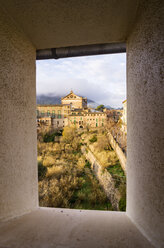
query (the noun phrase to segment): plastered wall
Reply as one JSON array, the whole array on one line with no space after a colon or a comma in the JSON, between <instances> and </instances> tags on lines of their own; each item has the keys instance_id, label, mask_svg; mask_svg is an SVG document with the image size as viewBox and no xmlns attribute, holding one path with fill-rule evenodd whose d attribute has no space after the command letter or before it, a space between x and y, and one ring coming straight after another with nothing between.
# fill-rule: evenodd
<instances>
[{"instance_id":1,"label":"plastered wall","mask_svg":"<svg viewBox=\"0 0 164 248\"><path fill-rule=\"evenodd\" d=\"M127 213L147 238L152 241L155 247L163 247L163 233L164 227L162 219L164 215L164 196L163 178L164 174L163 163L164 159L163 144L164 127L163 116L164 118L163 109L164 104L163 97L164 90L163 75L163 46L162 42L164 33L163 32L162 23L163 1L142 1L138 13L138 17L132 32L127 41L127 102L128 124L128 139L127 170Z\"/></svg>"},{"instance_id":2,"label":"plastered wall","mask_svg":"<svg viewBox=\"0 0 164 248\"><path fill-rule=\"evenodd\" d=\"M37 188L37 175L36 152L36 108L35 75L35 50L33 46L23 34L20 30L17 29L14 23L5 12L0 9L0 219L7 219L28 212L36 207L38 203Z\"/></svg>"}]
</instances>

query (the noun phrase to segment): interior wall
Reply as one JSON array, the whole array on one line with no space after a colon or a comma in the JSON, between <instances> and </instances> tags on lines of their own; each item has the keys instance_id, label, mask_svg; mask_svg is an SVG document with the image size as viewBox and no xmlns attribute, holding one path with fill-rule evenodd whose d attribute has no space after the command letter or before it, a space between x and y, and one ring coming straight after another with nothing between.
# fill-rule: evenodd
<instances>
[{"instance_id":1,"label":"interior wall","mask_svg":"<svg viewBox=\"0 0 164 248\"><path fill-rule=\"evenodd\" d=\"M163 180L164 172L162 164L164 160L163 145L163 133L164 124L163 105L164 107L163 94L164 90L162 65L163 67L163 50L162 43L164 34L162 24L162 17L163 5L162 1L149 0L151 1L142 1L138 13L138 18L132 32L127 41L127 102L128 124L128 135L127 175L127 213L140 229L155 245L155 247L162 247L163 242L162 237L164 226L161 219L164 214L164 193Z\"/></svg>"},{"instance_id":2,"label":"interior wall","mask_svg":"<svg viewBox=\"0 0 164 248\"><path fill-rule=\"evenodd\" d=\"M5 219L26 213L38 206L37 181L37 166L36 159L37 155L36 146L36 101L35 78L35 49L21 31L16 27L14 23L5 12L1 8L0 13L0 114L1 112L0 121L0 219Z\"/></svg>"}]
</instances>

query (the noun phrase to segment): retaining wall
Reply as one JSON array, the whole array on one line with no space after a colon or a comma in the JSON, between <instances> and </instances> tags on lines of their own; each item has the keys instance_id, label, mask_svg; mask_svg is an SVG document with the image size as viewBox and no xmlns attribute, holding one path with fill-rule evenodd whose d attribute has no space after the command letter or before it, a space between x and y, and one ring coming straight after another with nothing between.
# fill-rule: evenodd
<instances>
[{"instance_id":1,"label":"retaining wall","mask_svg":"<svg viewBox=\"0 0 164 248\"><path fill-rule=\"evenodd\" d=\"M112 147L116 153L119 159L121 166L125 173L126 175L126 162L127 160L125 155L119 145L115 140L110 132L107 133L109 134L107 134L111 145Z\"/></svg>"},{"instance_id":2,"label":"retaining wall","mask_svg":"<svg viewBox=\"0 0 164 248\"><path fill-rule=\"evenodd\" d=\"M115 182L114 180L108 171L102 167L93 154L89 149L84 146L82 147L82 151L86 158L91 163L91 167L100 184L103 188L114 209L115 210L119 210L119 201L121 197L119 192L117 188L115 188Z\"/></svg>"}]
</instances>

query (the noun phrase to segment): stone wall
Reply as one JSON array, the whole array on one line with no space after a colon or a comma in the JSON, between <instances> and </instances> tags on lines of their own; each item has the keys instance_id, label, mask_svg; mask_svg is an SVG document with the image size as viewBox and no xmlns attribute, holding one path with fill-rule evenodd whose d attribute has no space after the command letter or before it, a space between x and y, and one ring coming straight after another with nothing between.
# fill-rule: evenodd
<instances>
[{"instance_id":1,"label":"stone wall","mask_svg":"<svg viewBox=\"0 0 164 248\"><path fill-rule=\"evenodd\" d=\"M108 136L110 143L112 147L116 153L119 159L121 166L125 173L126 173L126 160L127 160L125 155L119 145L115 140L110 132L108 130Z\"/></svg>"},{"instance_id":2,"label":"stone wall","mask_svg":"<svg viewBox=\"0 0 164 248\"><path fill-rule=\"evenodd\" d=\"M119 201L121 197L119 192L117 188L115 188L115 182L111 175L110 174L106 169L102 169L102 167L93 154L88 148L84 147L82 147L82 151L86 158L86 159L90 161L91 165L91 167L98 180L100 184L103 188L108 198L108 200L109 198L114 209L115 210L119 210Z\"/></svg>"}]
</instances>

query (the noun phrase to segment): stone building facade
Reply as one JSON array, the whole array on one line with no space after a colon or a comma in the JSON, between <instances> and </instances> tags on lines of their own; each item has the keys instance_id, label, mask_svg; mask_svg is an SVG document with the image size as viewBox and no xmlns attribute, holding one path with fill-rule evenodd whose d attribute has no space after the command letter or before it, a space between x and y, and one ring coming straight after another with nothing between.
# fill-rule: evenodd
<instances>
[{"instance_id":1,"label":"stone building facade","mask_svg":"<svg viewBox=\"0 0 164 248\"><path fill-rule=\"evenodd\" d=\"M43 126L41 125L51 126L54 128L58 129L62 129L66 126L74 126L78 128L95 127L101 127L105 125L106 125L106 121L107 115L105 112L95 111L93 109L87 108L87 98L85 98L78 96L71 91L66 97L61 98L61 103L63 104L49 105L37 105L37 123L38 127Z\"/></svg>"},{"instance_id":2,"label":"stone building facade","mask_svg":"<svg viewBox=\"0 0 164 248\"><path fill-rule=\"evenodd\" d=\"M69 126L73 126L73 125L77 127L77 128L81 128L92 127L92 128L97 127L101 127L105 125L106 125L106 114L102 112L83 111L82 111L80 112L72 112L70 116L69 114L68 120L68 124Z\"/></svg>"},{"instance_id":3,"label":"stone building facade","mask_svg":"<svg viewBox=\"0 0 164 248\"><path fill-rule=\"evenodd\" d=\"M70 106L69 104L65 105L60 104L56 105L58 104L54 105L37 105L37 122L38 126L41 126L43 124L48 126L52 126L56 128L62 128L67 125L68 121L68 119L67 117L70 113Z\"/></svg>"},{"instance_id":4,"label":"stone building facade","mask_svg":"<svg viewBox=\"0 0 164 248\"><path fill-rule=\"evenodd\" d=\"M71 92L66 96L61 98L61 101L62 105L66 105L69 104L71 109L81 109L85 108L83 109L87 108L87 98L81 97L82 96L77 96L71 89Z\"/></svg>"}]
</instances>

